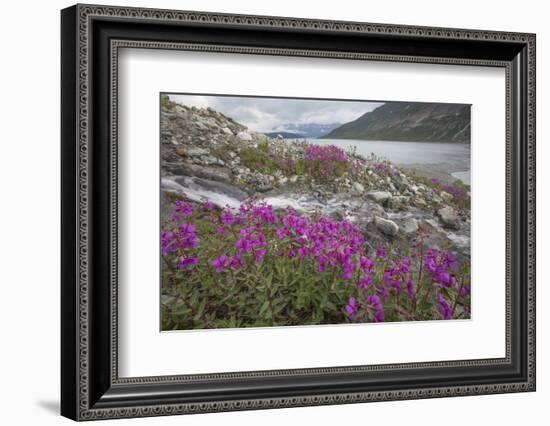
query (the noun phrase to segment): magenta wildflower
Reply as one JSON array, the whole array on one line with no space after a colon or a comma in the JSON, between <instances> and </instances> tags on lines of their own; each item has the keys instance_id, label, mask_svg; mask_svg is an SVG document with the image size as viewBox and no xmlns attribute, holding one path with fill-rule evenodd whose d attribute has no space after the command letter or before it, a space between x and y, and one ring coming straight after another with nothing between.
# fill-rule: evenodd
<instances>
[{"instance_id":1,"label":"magenta wildflower","mask_svg":"<svg viewBox=\"0 0 550 426\"><path fill-rule=\"evenodd\" d=\"M460 289L459 294L462 297L469 295L467 294L470 294L470 288L465 286L464 286Z\"/></svg>"},{"instance_id":2,"label":"magenta wildflower","mask_svg":"<svg viewBox=\"0 0 550 426\"><path fill-rule=\"evenodd\" d=\"M225 225L232 225L235 221L235 217L232 213L232 212L228 210L225 210L221 213L220 218L221 222Z\"/></svg>"},{"instance_id":3,"label":"magenta wildflower","mask_svg":"<svg viewBox=\"0 0 550 426\"><path fill-rule=\"evenodd\" d=\"M280 240L283 240L286 236L286 234L283 228L278 228L276 231L276 235L278 236Z\"/></svg>"},{"instance_id":4,"label":"magenta wildflower","mask_svg":"<svg viewBox=\"0 0 550 426\"><path fill-rule=\"evenodd\" d=\"M400 282L398 281L401 277L399 269L389 269L384 272L383 277L384 280L388 285L396 290L398 294L401 292L402 288Z\"/></svg>"},{"instance_id":5,"label":"magenta wildflower","mask_svg":"<svg viewBox=\"0 0 550 426\"><path fill-rule=\"evenodd\" d=\"M203 204L203 208L206 210L211 210L215 209L215 204L213 202L209 201L205 201Z\"/></svg>"},{"instance_id":6,"label":"magenta wildflower","mask_svg":"<svg viewBox=\"0 0 550 426\"><path fill-rule=\"evenodd\" d=\"M379 296L375 295L372 295L367 297L366 302L375 312L373 317L373 321L376 322L384 322L385 319L385 315L383 306L379 297Z\"/></svg>"},{"instance_id":7,"label":"magenta wildflower","mask_svg":"<svg viewBox=\"0 0 550 426\"><path fill-rule=\"evenodd\" d=\"M195 225L186 223L182 223L179 227L179 231L178 238L181 248L185 249L198 247L198 240L196 234L196 230Z\"/></svg>"},{"instance_id":8,"label":"magenta wildflower","mask_svg":"<svg viewBox=\"0 0 550 426\"><path fill-rule=\"evenodd\" d=\"M230 266L230 259L227 255L223 255L213 261L212 262L212 266L214 266L217 273L221 272L225 269Z\"/></svg>"},{"instance_id":9,"label":"magenta wildflower","mask_svg":"<svg viewBox=\"0 0 550 426\"><path fill-rule=\"evenodd\" d=\"M439 310L444 320L448 320L452 318L452 310L447 302L444 298L440 293L436 293L436 298L439 304Z\"/></svg>"},{"instance_id":10,"label":"magenta wildflower","mask_svg":"<svg viewBox=\"0 0 550 426\"><path fill-rule=\"evenodd\" d=\"M182 270L189 268L198 264L199 262L198 258L193 256L185 258L183 258L179 263L178 267Z\"/></svg>"},{"instance_id":11,"label":"magenta wildflower","mask_svg":"<svg viewBox=\"0 0 550 426\"><path fill-rule=\"evenodd\" d=\"M370 258L362 256L360 258L360 266L362 270L366 272L370 272L372 271L374 266L374 263Z\"/></svg>"},{"instance_id":12,"label":"magenta wildflower","mask_svg":"<svg viewBox=\"0 0 550 426\"><path fill-rule=\"evenodd\" d=\"M410 299L414 299L415 297L414 283L412 280L408 280L406 285L407 289L407 294L409 298Z\"/></svg>"},{"instance_id":13,"label":"magenta wildflower","mask_svg":"<svg viewBox=\"0 0 550 426\"><path fill-rule=\"evenodd\" d=\"M245 264L240 254L239 254L235 256L230 260L229 267L233 269L240 269L245 267Z\"/></svg>"},{"instance_id":14,"label":"magenta wildflower","mask_svg":"<svg viewBox=\"0 0 550 426\"><path fill-rule=\"evenodd\" d=\"M366 289L372 286L372 276L370 275L365 275L359 282L357 285L358 288L362 289Z\"/></svg>"},{"instance_id":15,"label":"magenta wildflower","mask_svg":"<svg viewBox=\"0 0 550 426\"><path fill-rule=\"evenodd\" d=\"M186 217L191 216L193 213L193 206L189 203L185 201L181 200L177 200L175 204L175 211L180 214Z\"/></svg>"},{"instance_id":16,"label":"magenta wildflower","mask_svg":"<svg viewBox=\"0 0 550 426\"><path fill-rule=\"evenodd\" d=\"M353 321L358 311L358 306L355 298L354 297L350 297L346 306L345 305L345 309L348 315L349 319Z\"/></svg>"},{"instance_id":17,"label":"magenta wildflower","mask_svg":"<svg viewBox=\"0 0 550 426\"><path fill-rule=\"evenodd\" d=\"M431 273L432 279L438 287L449 288L456 284L456 277L451 271L458 269L458 263L453 253L447 252L441 252L433 249L428 251L424 258L424 263L426 267Z\"/></svg>"},{"instance_id":18,"label":"magenta wildflower","mask_svg":"<svg viewBox=\"0 0 550 426\"><path fill-rule=\"evenodd\" d=\"M163 230L161 233L161 250L163 254L172 254L176 251L177 247L177 242L175 239L175 234L171 231L167 231Z\"/></svg>"},{"instance_id":19,"label":"magenta wildflower","mask_svg":"<svg viewBox=\"0 0 550 426\"><path fill-rule=\"evenodd\" d=\"M432 275L434 280L440 287L449 288L455 285L456 284L456 280L455 276L448 272L438 271Z\"/></svg>"},{"instance_id":20,"label":"magenta wildflower","mask_svg":"<svg viewBox=\"0 0 550 426\"><path fill-rule=\"evenodd\" d=\"M377 292L381 294L382 295L384 299L384 303L387 303L387 300L389 296L389 291L385 285L377 284L376 286Z\"/></svg>"},{"instance_id":21,"label":"magenta wildflower","mask_svg":"<svg viewBox=\"0 0 550 426\"><path fill-rule=\"evenodd\" d=\"M379 258L385 258L387 255L387 250L382 246L377 246L376 249L376 256Z\"/></svg>"},{"instance_id":22,"label":"magenta wildflower","mask_svg":"<svg viewBox=\"0 0 550 426\"><path fill-rule=\"evenodd\" d=\"M266 253L266 250L260 249L262 250L257 250L255 253L255 261L256 263L260 263L262 262L264 257Z\"/></svg>"}]
</instances>

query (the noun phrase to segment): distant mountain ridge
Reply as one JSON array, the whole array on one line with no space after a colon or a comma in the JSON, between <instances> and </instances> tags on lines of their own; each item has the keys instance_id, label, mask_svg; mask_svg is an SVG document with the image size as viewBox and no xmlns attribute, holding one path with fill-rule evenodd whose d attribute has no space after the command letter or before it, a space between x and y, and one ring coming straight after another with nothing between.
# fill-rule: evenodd
<instances>
[{"instance_id":1,"label":"distant mountain ridge","mask_svg":"<svg viewBox=\"0 0 550 426\"><path fill-rule=\"evenodd\" d=\"M302 134L289 132L281 131L283 132L271 132L263 133L267 136L271 138L278 138L279 136L285 139L304 139L306 136Z\"/></svg>"},{"instance_id":2,"label":"distant mountain ridge","mask_svg":"<svg viewBox=\"0 0 550 426\"><path fill-rule=\"evenodd\" d=\"M320 138L335 139L345 139L426 142L470 142L470 105L458 104L403 102L389 102L365 114L353 121L346 123Z\"/></svg>"},{"instance_id":3,"label":"distant mountain ridge","mask_svg":"<svg viewBox=\"0 0 550 426\"><path fill-rule=\"evenodd\" d=\"M277 132L275 128L268 134L281 134L286 133L303 135L300 137L307 138L316 138L325 135L333 130L338 127L342 125L342 123L335 123L323 124L312 122L314 123L286 123L276 127L284 130Z\"/></svg>"}]
</instances>

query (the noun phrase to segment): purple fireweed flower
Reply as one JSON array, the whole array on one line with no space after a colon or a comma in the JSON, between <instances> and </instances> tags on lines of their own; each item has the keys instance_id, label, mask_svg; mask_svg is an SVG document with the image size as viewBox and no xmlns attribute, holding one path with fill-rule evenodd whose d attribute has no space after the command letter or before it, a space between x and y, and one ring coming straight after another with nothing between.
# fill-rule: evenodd
<instances>
[{"instance_id":1,"label":"purple fireweed flower","mask_svg":"<svg viewBox=\"0 0 550 426\"><path fill-rule=\"evenodd\" d=\"M210 201L205 201L203 204L203 208L206 210L211 210L215 209L215 204Z\"/></svg>"},{"instance_id":2,"label":"purple fireweed flower","mask_svg":"<svg viewBox=\"0 0 550 426\"><path fill-rule=\"evenodd\" d=\"M370 307L374 309L375 313L373 317L373 321L376 322L384 322L385 318L384 309L380 299L378 295L372 295L367 297L366 302Z\"/></svg>"},{"instance_id":3,"label":"purple fireweed flower","mask_svg":"<svg viewBox=\"0 0 550 426\"><path fill-rule=\"evenodd\" d=\"M347 157L344 150L334 145L323 146L317 145L310 145L307 149L304 159L307 161L312 161L319 160L324 162L328 162L347 163L348 161Z\"/></svg>"},{"instance_id":4,"label":"purple fireweed flower","mask_svg":"<svg viewBox=\"0 0 550 426\"><path fill-rule=\"evenodd\" d=\"M432 276L432 279L438 287L449 288L456 284L456 276L448 270L457 270L459 267L458 263L454 254L450 252L441 252L436 250L430 249L424 257L424 263L426 267L430 272Z\"/></svg>"},{"instance_id":5,"label":"purple fireweed flower","mask_svg":"<svg viewBox=\"0 0 550 426\"><path fill-rule=\"evenodd\" d=\"M389 291L386 286L381 284L377 284L376 286L377 292L381 294L382 295L384 299L384 303L388 303L387 302L389 295Z\"/></svg>"},{"instance_id":6,"label":"purple fireweed flower","mask_svg":"<svg viewBox=\"0 0 550 426\"><path fill-rule=\"evenodd\" d=\"M414 283L412 280L408 280L406 285L407 289L407 294L409 298L410 299L414 299L415 297Z\"/></svg>"},{"instance_id":7,"label":"purple fireweed flower","mask_svg":"<svg viewBox=\"0 0 550 426\"><path fill-rule=\"evenodd\" d=\"M283 240L286 236L285 230L282 228L278 228L275 233L276 233L277 237L281 240Z\"/></svg>"},{"instance_id":8,"label":"purple fireweed flower","mask_svg":"<svg viewBox=\"0 0 550 426\"><path fill-rule=\"evenodd\" d=\"M228 210L224 210L220 215L220 218L221 222L225 225L231 225L235 223L235 217L232 212Z\"/></svg>"},{"instance_id":9,"label":"purple fireweed flower","mask_svg":"<svg viewBox=\"0 0 550 426\"><path fill-rule=\"evenodd\" d=\"M384 163L375 163L373 166L374 171L375 171L378 173L383 173L387 171L387 165Z\"/></svg>"},{"instance_id":10,"label":"purple fireweed flower","mask_svg":"<svg viewBox=\"0 0 550 426\"><path fill-rule=\"evenodd\" d=\"M400 277L400 270L398 269L390 269L385 271L383 275L383 279L390 287L394 288L397 292L398 293L400 293L402 289L401 286L400 282L398 280Z\"/></svg>"},{"instance_id":11,"label":"purple fireweed flower","mask_svg":"<svg viewBox=\"0 0 550 426\"><path fill-rule=\"evenodd\" d=\"M464 286L460 289L459 294L462 297L469 295L467 294L470 294L470 288L465 286Z\"/></svg>"},{"instance_id":12,"label":"purple fireweed flower","mask_svg":"<svg viewBox=\"0 0 550 426\"><path fill-rule=\"evenodd\" d=\"M226 230L225 227L221 226L217 228L217 232L221 235L225 235L226 234Z\"/></svg>"},{"instance_id":13,"label":"purple fireweed flower","mask_svg":"<svg viewBox=\"0 0 550 426\"><path fill-rule=\"evenodd\" d=\"M199 261L197 257L192 256L190 257L184 258L179 262L178 267L179 269L184 270L193 266L198 265Z\"/></svg>"},{"instance_id":14,"label":"purple fireweed flower","mask_svg":"<svg viewBox=\"0 0 550 426\"><path fill-rule=\"evenodd\" d=\"M366 272L370 272L372 271L374 266L374 263L370 258L362 256L360 258L360 266L362 270Z\"/></svg>"},{"instance_id":15,"label":"purple fireweed flower","mask_svg":"<svg viewBox=\"0 0 550 426\"><path fill-rule=\"evenodd\" d=\"M193 213L193 206L189 203L182 200L178 200L175 204L175 211L180 214L186 217L192 215Z\"/></svg>"},{"instance_id":16,"label":"purple fireweed flower","mask_svg":"<svg viewBox=\"0 0 550 426\"><path fill-rule=\"evenodd\" d=\"M177 242L175 239L175 235L173 232L169 231L162 231L161 234L161 250L163 254L172 254L176 251L177 247Z\"/></svg>"},{"instance_id":17,"label":"purple fireweed flower","mask_svg":"<svg viewBox=\"0 0 550 426\"><path fill-rule=\"evenodd\" d=\"M451 185L443 185L441 189L446 192L450 194L455 198L459 200L464 200L468 198L467 192L462 188L457 186Z\"/></svg>"},{"instance_id":18,"label":"purple fireweed flower","mask_svg":"<svg viewBox=\"0 0 550 426\"><path fill-rule=\"evenodd\" d=\"M267 245L267 240L264 234L258 230L254 228L244 228L240 230L240 234L242 238L236 242L236 246L240 253L244 253L251 252L255 249L259 247L263 247Z\"/></svg>"},{"instance_id":19,"label":"purple fireweed flower","mask_svg":"<svg viewBox=\"0 0 550 426\"><path fill-rule=\"evenodd\" d=\"M437 263L435 259L431 257L427 257L425 261L425 265L429 271L433 273L436 272L437 268Z\"/></svg>"},{"instance_id":20,"label":"purple fireweed flower","mask_svg":"<svg viewBox=\"0 0 550 426\"><path fill-rule=\"evenodd\" d=\"M261 263L266 253L266 250L260 249L262 250L257 250L255 254L255 262L257 263Z\"/></svg>"},{"instance_id":21,"label":"purple fireweed flower","mask_svg":"<svg viewBox=\"0 0 550 426\"><path fill-rule=\"evenodd\" d=\"M403 258L399 267L399 269L402 274L405 274L409 272L411 267L411 259L410 257L407 257Z\"/></svg>"},{"instance_id":22,"label":"purple fireweed flower","mask_svg":"<svg viewBox=\"0 0 550 426\"><path fill-rule=\"evenodd\" d=\"M345 309L348 315L349 319L353 321L358 311L358 306L355 298L354 297L350 297L346 306L345 305Z\"/></svg>"},{"instance_id":23,"label":"purple fireweed flower","mask_svg":"<svg viewBox=\"0 0 550 426\"><path fill-rule=\"evenodd\" d=\"M185 249L198 247L198 240L196 234L196 230L195 225L186 223L182 223L179 227L179 232L177 237L181 248Z\"/></svg>"},{"instance_id":24,"label":"purple fireweed flower","mask_svg":"<svg viewBox=\"0 0 550 426\"><path fill-rule=\"evenodd\" d=\"M230 265L230 259L227 255L223 255L218 258L212 261L212 266L214 266L217 273L220 273Z\"/></svg>"},{"instance_id":25,"label":"purple fireweed flower","mask_svg":"<svg viewBox=\"0 0 550 426\"><path fill-rule=\"evenodd\" d=\"M272 206L264 203L252 206L248 212L249 220L252 222L260 224L264 223L265 224L273 224L277 222L277 217L273 210Z\"/></svg>"},{"instance_id":26,"label":"purple fireweed flower","mask_svg":"<svg viewBox=\"0 0 550 426\"><path fill-rule=\"evenodd\" d=\"M362 289L366 289L372 286L372 276L370 275L366 275L361 279L357 285L358 288Z\"/></svg>"},{"instance_id":27,"label":"purple fireweed flower","mask_svg":"<svg viewBox=\"0 0 550 426\"><path fill-rule=\"evenodd\" d=\"M447 302L444 298L440 293L436 293L436 298L439 304L439 310L444 320L448 320L452 318L452 310Z\"/></svg>"},{"instance_id":28,"label":"purple fireweed flower","mask_svg":"<svg viewBox=\"0 0 550 426\"><path fill-rule=\"evenodd\" d=\"M240 253L245 253L250 252L253 250L253 246L252 242L245 237L239 239L235 244Z\"/></svg>"},{"instance_id":29,"label":"purple fireweed flower","mask_svg":"<svg viewBox=\"0 0 550 426\"><path fill-rule=\"evenodd\" d=\"M245 264L240 253L232 258L230 262L229 267L233 269L237 269L244 268L245 266Z\"/></svg>"},{"instance_id":30,"label":"purple fireweed flower","mask_svg":"<svg viewBox=\"0 0 550 426\"><path fill-rule=\"evenodd\" d=\"M387 250L382 246L377 246L376 249L376 256L379 258L385 258L387 255Z\"/></svg>"},{"instance_id":31,"label":"purple fireweed flower","mask_svg":"<svg viewBox=\"0 0 550 426\"><path fill-rule=\"evenodd\" d=\"M438 284L438 286L446 288L450 288L456 284L456 280L455 276L447 272L441 272L437 271L433 276L434 281Z\"/></svg>"},{"instance_id":32,"label":"purple fireweed flower","mask_svg":"<svg viewBox=\"0 0 550 426\"><path fill-rule=\"evenodd\" d=\"M443 259L443 263L449 268L453 270L457 270L459 267L455 254L451 252L446 252L444 255Z\"/></svg>"},{"instance_id":33,"label":"purple fireweed flower","mask_svg":"<svg viewBox=\"0 0 550 426\"><path fill-rule=\"evenodd\" d=\"M327 261L325 256L323 256L318 258L318 265L317 270L319 273L323 273L325 270L327 265Z\"/></svg>"}]
</instances>

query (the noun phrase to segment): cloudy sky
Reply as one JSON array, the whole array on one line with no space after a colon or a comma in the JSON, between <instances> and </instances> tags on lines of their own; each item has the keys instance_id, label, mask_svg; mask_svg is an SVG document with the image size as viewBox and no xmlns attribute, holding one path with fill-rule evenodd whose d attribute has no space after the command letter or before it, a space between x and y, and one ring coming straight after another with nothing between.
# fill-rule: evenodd
<instances>
[{"instance_id":1,"label":"cloudy sky","mask_svg":"<svg viewBox=\"0 0 550 426\"><path fill-rule=\"evenodd\" d=\"M224 114L258 132L285 131L287 123L298 124L342 124L353 120L383 104L378 102L337 101L315 100L271 98L239 97L229 96L209 96L169 94L171 100L188 106L209 107Z\"/></svg>"}]
</instances>

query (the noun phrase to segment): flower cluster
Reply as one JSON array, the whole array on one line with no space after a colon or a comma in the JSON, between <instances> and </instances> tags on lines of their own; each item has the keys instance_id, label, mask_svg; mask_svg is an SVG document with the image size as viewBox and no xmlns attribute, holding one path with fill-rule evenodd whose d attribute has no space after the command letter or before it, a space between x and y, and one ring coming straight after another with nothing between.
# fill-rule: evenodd
<instances>
[{"instance_id":1,"label":"flower cluster","mask_svg":"<svg viewBox=\"0 0 550 426\"><path fill-rule=\"evenodd\" d=\"M459 266L455 256L452 252L441 252L432 249L424 256L424 263L431 275L433 281L439 288L449 288L455 286L457 280L454 272L457 272Z\"/></svg>"},{"instance_id":2,"label":"flower cluster","mask_svg":"<svg viewBox=\"0 0 550 426\"><path fill-rule=\"evenodd\" d=\"M334 145L328 145L324 146L320 145L311 145L307 147L305 158L306 161L313 161L318 160L328 162L347 163L348 161L346 154L344 150Z\"/></svg>"},{"instance_id":3,"label":"flower cluster","mask_svg":"<svg viewBox=\"0 0 550 426\"><path fill-rule=\"evenodd\" d=\"M378 174L384 176L393 176L399 174L399 171L397 167L396 167L392 164L388 162L380 161L376 161L378 162L374 162L371 166L371 169Z\"/></svg>"},{"instance_id":4,"label":"flower cluster","mask_svg":"<svg viewBox=\"0 0 550 426\"><path fill-rule=\"evenodd\" d=\"M198 264L198 258L190 252L199 246L199 241L196 234L196 229L195 225L188 223L181 223L179 226L172 230L163 230L161 233L161 253L164 255L174 255L177 259L179 269L186 269Z\"/></svg>"},{"instance_id":5,"label":"flower cluster","mask_svg":"<svg viewBox=\"0 0 550 426\"><path fill-rule=\"evenodd\" d=\"M243 204L237 209L227 208L219 210L207 202L200 206L181 200L175 203L174 213L161 232L161 250L167 267L165 271L172 280L181 280L185 289L187 280L195 283L197 294L212 293L212 297L219 298L220 283L226 282L235 287L229 293L253 292L254 296L239 296L241 309L254 309L250 298L261 297L261 313L273 323L280 314L279 321L284 322L294 309L298 309L294 321L309 317L308 309L315 309L315 318L325 318L329 321L377 322L427 318L439 315L445 319L453 318L454 313L448 302L449 298L459 299L468 297L470 288L457 278L460 266L454 254L448 251L428 250L424 255L416 251L401 256L394 248L379 244L371 245L359 227L346 220L337 220L317 214L301 215L292 209L276 212L271 205L251 201ZM219 303L209 298L208 306L212 309ZM220 312L227 316L227 307L220 306ZM254 289L254 280L263 284ZM419 298L425 302L418 307Z\"/></svg>"},{"instance_id":6,"label":"flower cluster","mask_svg":"<svg viewBox=\"0 0 550 426\"><path fill-rule=\"evenodd\" d=\"M339 176L346 172L352 171L352 163L343 149L333 145L328 145L324 146L320 145L310 145L307 146L304 158L304 166L307 173L314 177L323 179L327 179Z\"/></svg>"},{"instance_id":7,"label":"flower cluster","mask_svg":"<svg viewBox=\"0 0 550 426\"><path fill-rule=\"evenodd\" d=\"M436 178L432 178L431 181L432 185L436 187L440 191L444 191L453 196L454 199L460 201L466 201L469 197L468 193L465 188L457 184L448 184L441 182L441 180Z\"/></svg>"}]
</instances>

